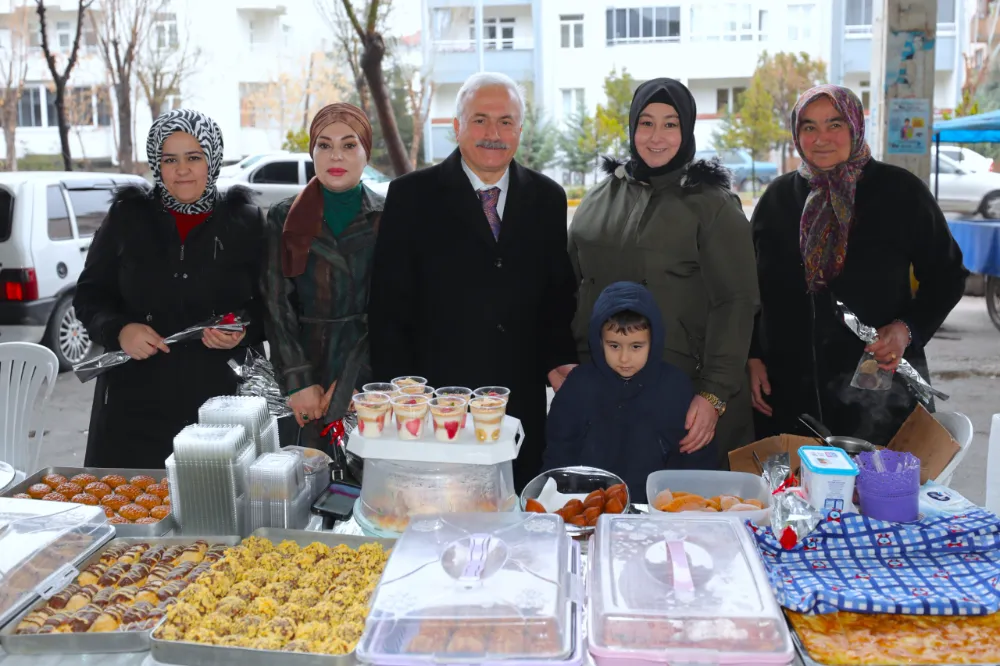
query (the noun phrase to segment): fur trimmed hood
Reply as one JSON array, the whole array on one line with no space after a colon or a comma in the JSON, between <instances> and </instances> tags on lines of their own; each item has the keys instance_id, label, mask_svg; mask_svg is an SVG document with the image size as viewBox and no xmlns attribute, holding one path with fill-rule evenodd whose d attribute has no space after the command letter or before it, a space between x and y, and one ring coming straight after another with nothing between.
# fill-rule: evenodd
<instances>
[{"instance_id":1,"label":"fur trimmed hood","mask_svg":"<svg viewBox=\"0 0 1000 666\"><path fill-rule=\"evenodd\" d=\"M731 171L720 162L717 157L710 160L695 160L687 164L683 169L681 184L682 189L694 189L700 186L717 187L728 190L732 188L733 177ZM626 178L632 179L629 167L629 161L604 155L601 159L601 169L604 173L622 179Z\"/></svg>"},{"instance_id":2,"label":"fur trimmed hood","mask_svg":"<svg viewBox=\"0 0 1000 666\"><path fill-rule=\"evenodd\" d=\"M152 202L156 196L156 188L148 185L141 185L129 184L115 189L113 197L113 205L118 204L145 202ZM231 208L236 208L247 205L254 205L254 194L252 190L242 185L234 185L221 192L217 202Z\"/></svg>"}]
</instances>

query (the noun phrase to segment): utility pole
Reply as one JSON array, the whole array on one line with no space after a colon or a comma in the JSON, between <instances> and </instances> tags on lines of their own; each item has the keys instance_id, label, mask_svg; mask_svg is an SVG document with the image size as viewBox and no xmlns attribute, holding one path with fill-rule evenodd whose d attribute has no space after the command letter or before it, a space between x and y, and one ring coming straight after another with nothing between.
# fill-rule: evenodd
<instances>
[{"instance_id":1,"label":"utility pole","mask_svg":"<svg viewBox=\"0 0 1000 666\"><path fill-rule=\"evenodd\" d=\"M872 79L871 90L873 101L870 144L877 159L905 168L929 183L931 170L930 155L934 106L935 47L938 0L873 0Z\"/></svg>"}]
</instances>

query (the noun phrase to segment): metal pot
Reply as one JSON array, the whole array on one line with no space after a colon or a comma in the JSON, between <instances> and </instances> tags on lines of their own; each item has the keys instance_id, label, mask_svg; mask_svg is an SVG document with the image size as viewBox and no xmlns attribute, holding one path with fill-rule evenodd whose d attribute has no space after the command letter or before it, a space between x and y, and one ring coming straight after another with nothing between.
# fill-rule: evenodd
<instances>
[{"instance_id":1,"label":"metal pot","mask_svg":"<svg viewBox=\"0 0 1000 666\"><path fill-rule=\"evenodd\" d=\"M817 438L824 445L839 448L852 456L864 451L874 452L877 448L866 440L857 437L833 435L831 431L817 419L808 414L801 414L799 419Z\"/></svg>"}]
</instances>

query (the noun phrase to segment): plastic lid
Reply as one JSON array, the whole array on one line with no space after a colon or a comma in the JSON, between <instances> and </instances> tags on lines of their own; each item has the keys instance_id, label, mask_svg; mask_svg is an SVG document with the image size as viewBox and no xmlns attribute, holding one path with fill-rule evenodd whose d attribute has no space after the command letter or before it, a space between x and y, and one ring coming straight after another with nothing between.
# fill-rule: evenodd
<instances>
[{"instance_id":1,"label":"plastic lid","mask_svg":"<svg viewBox=\"0 0 1000 666\"><path fill-rule=\"evenodd\" d=\"M801 462L810 472L818 474L826 474L856 476L859 470L856 464L843 449L832 447L817 447L808 446L800 447L798 451Z\"/></svg>"},{"instance_id":2,"label":"plastic lid","mask_svg":"<svg viewBox=\"0 0 1000 666\"><path fill-rule=\"evenodd\" d=\"M448 514L415 518L395 547L376 592L358 654L362 660L382 664L404 664L459 660L463 663L512 660L565 660L573 650L572 601L575 596L570 560L571 545L560 517L548 514L496 513L492 514Z\"/></svg>"},{"instance_id":3,"label":"plastic lid","mask_svg":"<svg viewBox=\"0 0 1000 666\"><path fill-rule=\"evenodd\" d=\"M5 624L38 596L46 596L68 584L78 573L73 566L87 557L114 535L114 527L108 524L102 507L20 499L0 498L0 625Z\"/></svg>"},{"instance_id":4,"label":"plastic lid","mask_svg":"<svg viewBox=\"0 0 1000 666\"><path fill-rule=\"evenodd\" d=\"M643 659L658 662L691 660L721 663L789 663L793 657L790 637L753 543L745 527L722 517L676 520L668 516L604 516L599 520L591 552L590 643L594 656Z\"/></svg>"}]
</instances>

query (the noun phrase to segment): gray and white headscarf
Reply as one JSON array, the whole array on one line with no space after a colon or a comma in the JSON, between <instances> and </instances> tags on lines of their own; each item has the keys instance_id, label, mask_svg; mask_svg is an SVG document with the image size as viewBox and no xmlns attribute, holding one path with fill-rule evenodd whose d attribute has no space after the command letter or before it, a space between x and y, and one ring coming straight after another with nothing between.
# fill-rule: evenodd
<instances>
[{"instance_id":1,"label":"gray and white headscarf","mask_svg":"<svg viewBox=\"0 0 1000 666\"><path fill-rule=\"evenodd\" d=\"M192 214L210 212L214 207L217 196L216 182L221 169L223 158L223 138L219 126L208 116L197 111L186 109L178 109L161 114L153 123L148 135L146 147L148 163L165 208L184 214ZM178 131L188 133L196 138L205 154L208 167L208 176L205 191L197 201L185 204L178 201L168 192L162 181L161 172L162 147L166 139L172 134Z\"/></svg>"}]
</instances>

